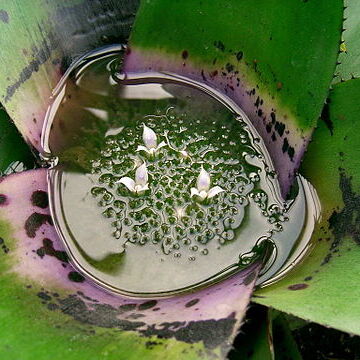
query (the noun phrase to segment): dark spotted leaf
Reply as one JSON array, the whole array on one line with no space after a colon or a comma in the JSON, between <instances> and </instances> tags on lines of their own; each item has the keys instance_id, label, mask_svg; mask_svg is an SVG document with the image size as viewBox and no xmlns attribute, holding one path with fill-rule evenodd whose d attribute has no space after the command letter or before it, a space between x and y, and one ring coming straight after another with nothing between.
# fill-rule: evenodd
<instances>
[{"instance_id":1,"label":"dark spotted leaf","mask_svg":"<svg viewBox=\"0 0 360 360\"><path fill-rule=\"evenodd\" d=\"M100 1L82 0L72 0L64 2L39 0L28 2L16 0L0 2L0 49L0 63L2 71L0 78L0 101L3 105L28 143L40 150L40 136L45 112L49 104L51 93L62 75L72 61L90 50L109 44L120 43L126 41L138 6L138 0L115 1L111 0Z\"/></svg>"},{"instance_id":2,"label":"dark spotted leaf","mask_svg":"<svg viewBox=\"0 0 360 360\"><path fill-rule=\"evenodd\" d=\"M257 292L256 302L269 306L305 319L354 334L360 335L360 292L357 275L360 271L360 217L360 179L359 175L360 163L360 151L359 142L360 124L359 120L360 104L358 99L360 91L360 78L335 85L332 91L326 118L319 125L304 161L302 171L317 189L322 205L322 220L313 237L314 250L301 266L279 283Z\"/></svg>"},{"instance_id":3,"label":"dark spotted leaf","mask_svg":"<svg viewBox=\"0 0 360 360\"><path fill-rule=\"evenodd\" d=\"M261 264L257 263L234 276L216 285L186 295L164 299L133 300L125 297L111 295L96 287L72 268L54 229L48 206L47 195L46 170L40 169L7 176L0 181L0 284L3 295L0 300L1 313L0 350L5 358L54 359L85 359L98 358L119 359L120 354L125 359L172 359L177 358L202 359L225 358L241 323Z\"/></svg>"},{"instance_id":4,"label":"dark spotted leaf","mask_svg":"<svg viewBox=\"0 0 360 360\"><path fill-rule=\"evenodd\" d=\"M130 41L131 48L126 63L126 69L130 71L158 71L173 72L205 82L225 93L238 103L247 114L265 141L278 171L283 193L287 192L319 116L333 76L340 41L343 10L342 0L301 1L297 0L286 1L270 0L258 1L255 6L253 0L213 1L187 0L181 1L149 0L143 2L138 13Z\"/></svg>"}]
</instances>

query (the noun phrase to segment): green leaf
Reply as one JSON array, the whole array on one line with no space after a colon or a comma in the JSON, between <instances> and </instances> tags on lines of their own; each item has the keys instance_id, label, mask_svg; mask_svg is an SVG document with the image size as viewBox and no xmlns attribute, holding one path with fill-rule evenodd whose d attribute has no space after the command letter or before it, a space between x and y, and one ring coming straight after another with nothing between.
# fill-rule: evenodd
<instances>
[{"instance_id":1,"label":"green leaf","mask_svg":"<svg viewBox=\"0 0 360 360\"><path fill-rule=\"evenodd\" d=\"M250 308L247 314L246 321L242 328L241 332L235 340L234 344L235 348L229 355L229 360L243 360L247 359L256 360L273 360L274 358L272 338L272 324L270 310L261 306L253 304Z\"/></svg>"},{"instance_id":2,"label":"green leaf","mask_svg":"<svg viewBox=\"0 0 360 360\"><path fill-rule=\"evenodd\" d=\"M275 360L285 360L289 359L294 360L301 360L302 358L295 340L292 335L291 331L286 319L283 314L277 314L273 319L272 323L275 354Z\"/></svg>"},{"instance_id":3,"label":"green leaf","mask_svg":"<svg viewBox=\"0 0 360 360\"><path fill-rule=\"evenodd\" d=\"M129 71L160 71L173 72L203 81L225 93L239 104L257 128L267 145L276 167L285 194L291 184L294 170L298 167L307 143L322 109L335 68L341 32L343 5L341 0L302 1L298 0L285 1L271 0L257 1L256 6L252 0L211 1L189 0L178 1L156 0L143 1L138 13L130 41L131 49L125 64L125 69Z\"/></svg>"},{"instance_id":4,"label":"green leaf","mask_svg":"<svg viewBox=\"0 0 360 360\"><path fill-rule=\"evenodd\" d=\"M308 320L351 333L360 334L360 292L357 275L360 271L360 211L359 207L360 201L360 151L359 142L360 124L359 120L360 108L359 96L360 90L360 78L335 85L330 97L329 107L326 111L325 122L320 123L304 161L302 171L318 191L322 206L322 221L313 235L314 249L302 265L277 284L257 291L255 301Z\"/></svg>"},{"instance_id":5,"label":"green leaf","mask_svg":"<svg viewBox=\"0 0 360 360\"><path fill-rule=\"evenodd\" d=\"M138 4L137 0L124 0L120 1L108 0L103 1L79 0L71 0L64 2L40 0L26 2L19 0L10 1L0 0L0 49L0 63L3 73L0 79L0 100L20 131L28 142L40 150L40 137L44 116L50 101L51 92L70 63L86 52L107 44L123 42L127 39Z\"/></svg>"},{"instance_id":6,"label":"green leaf","mask_svg":"<svg viewBox=\"0 0 360 360\"><path fill-rule=\"evenodd\" d=\"M344 14L344 19L342 41L340 45L340 51L338 59L339 64L336 69L334 83L348 80L354 77L356 78L360 77L360 40L359 36L360 30L360 23L359 19L360 15L360 2L357 0L344 0L345 7Z\"/></svg>"},{"instance_id":7,"label":"green leaf","mask_svg":"<svg viewBox=\"0 0 360 360\"><path fill-rule=\"evenodd\" d=\"M0 175L6 173L11 172L11 168L16 166L20 169L26 168L30 168L34 166L34 159L28 146L24 142L24 141L9 118L5 111L0 106Z\"/></svg>"}]
</instances>

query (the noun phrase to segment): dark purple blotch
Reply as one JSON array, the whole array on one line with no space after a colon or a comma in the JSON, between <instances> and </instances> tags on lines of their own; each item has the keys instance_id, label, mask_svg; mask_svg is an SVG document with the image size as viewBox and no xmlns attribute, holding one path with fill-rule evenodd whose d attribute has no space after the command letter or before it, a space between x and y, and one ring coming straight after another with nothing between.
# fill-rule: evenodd
<instances>
[{"instance_id":1,"label":"dark purple blotch","mask_svg":"<svg viewBox=\"0 0 360 360\"><path fill-rule=\"evenodd\" d=\"M302 290L307 288L309 285L304 283L300 283L298 284L291 285L287 288L290 290L294 290L294 291L298 290Z\"/></svg>"},{"instance_id":2,"label":"dark purple blotch","mask_svg":"<svg viewBox=\"0 0 360 360\"><path fill-rule=\"evenodd\" d=\"M84 276L79 273L75 271L70 271L68 275L68 279L73 282L80 283L84 282L85 280Z\"/></svg>"},{"instance_id":3,"label":"dark purple blotch","mask_svg":"<svg viewBox=\"0 0 360 360\"><path fill-rule=\"evenodd\" d=\"M4 239L0 237L0 244L1 248L6 255L9 251L9 249L6 245Z\"/></svg>"},{"instance_id":4,"label":"dark purple blotch","mask_svg":"<svg viewBox=\"0 0 360 360\"><path fill-rule=\"evenodd\" d=\"M186 324L178 322L176 323L163 323L161 328L153 326L149 327L145 330L139 330L145 336L156 336L161 339L175 338L177 340L192 344L202 342L206 348L213 349L224 344L232 333L236 322L235 313L231 313L229 317L217 320L213 319L206 320L192 321Z\"/></svg>"},{"instance_id":5,"label":"dark purple blotch","mask_svg":"<svg viewBox=\"0 0 360 360\"><path fill-rule=\"evenodd\" d=\"M32 205L40 208L44 209L48 207L48 196L47 192L40 190L33 192L32 196L31 197L31 201Z\"/></svg>"},{"instance_id":6,"label":"dark purple blotch","mask_svg":"<svg viewBox=\"0 0 360 360\"><path fill-rule=\"evenodd\" d=\"M24 226L27 236L31 238L35 238L37 232L41 226L47 223L50 225L53 225L53 222L51 216L47 214L43 214L35 212L34 213L30 215L28 219L26 221Z\"/></svg>"},{"instance_id":7,"label":"dark purple blotch","mask_svg":"<svg viewBox=\"0 0 360 360\"><path fill-rule=\"evenodd\" d=\"M130 303L128 304L120 305L119 308L120 313L122 313L134 310L137 306L138 305L134 303Z\"/></svg>"},{"instance_id":8,"label":"dark purple blotch","mask_svg":"<svg viewBox=\"0 0 360 360\"><path fill-rule=\"evenodd\" d=\"M41 291L42 292L37 293L37 296L41 299L45 301L49 301L53 298L45 292Z\"/></svg>"},{"instance_id":9,"label":"dark purple blotch","mask_svg":"<svg viewBox=\"0 0 360 360\"><path fill-rule=\"evenodd\" d=\"M45 238L44 240L43 238L43 246L35 251L42 258L46 255L52 256L59 260L60 261L66 263L68 263L68 256L66 252L64 251L56 250L53 246L53 241L49 239Z\"/></svg>"},{"instance_id":10,"label":"dark purple blotch","mask_svg":"<svg viewBox=\"0 0 360 360\"><path fill-rule=\"evenodd\" d=\"M246 286L247 286L252 283L255 279L257 275L257 273L255 272L251 272L250 274L246 276L247 277L243 280L243 284Z\"/></svg>"},{"instance_id":11,"label":"dark purple blotch","mask_svg":"<svg viewBox=\"0 0 360 360\"><path fill-rule=\"evenodd\" d=\"M2 194L0 194L0 206L4 206L8 204L8 200L6 195Z\"/></svg>"},{"instance_id":12,"label":"dark purple blotch","mask_svg":"<svg viewBox=\"0 0 360 360\"><path fill-rule=\"evenodd\" d=\"M344 207L340 210L334 210L328 220L330 229L334 237L330 247L330 252L326 255L321 264L321 265L325 265L332 259L333 255L339 251L339 244L348 237L351 237L356 244L360 245L360 195L353 188L351 176L347 176L343 168L339 168L339 187L341 191Z\"/></svg>"},{"instance_id":13,"label":"dark purple blotch","mask_svg":"<svg viewBox=\"0 0 360 360\"><path fill-rule=\"evenodd\" d=\"M185 307L191 307L197 304L200 300L198 299L193 299L191 300L185 304Z\"/></svg>"},{"instance_id":14,"label":"dark purple blotch","mask_svg":"<svg viewBox=\"0 0 360 360\"><path fill-rule=\"evenodd\" d=\"M8 24L9 22L9 17L8 12L3 9L1 9L0 12L0 21L4 22L2 23Z\"/></svg>"},{"instance_id":15,"label":"dark purple blotch","mask_svg":"<svg viewBox=\"0 0 360 360\"><path fill-rule=\"evenodd\" d=\"M155 307L157 305L157 301L155 300L150 300L148 301L147 301L143 303L139 304L138 309L141 310L145 310Z\"/></svg>"},{"instance_id":16,"label":"dark purple blotch","mask_svg":"<svg viewBox=\"0 0 360 360\"><path fill-rule=\"evenodd\" d=\"M138 306L134 303L124 304L117 308L108 304L92 303L91 307L82 299L77 294L70 295L65 298L56 298L57 306L51 306L51 310L59 309L63 313L82 323L107 328L116 328L125 331L137 331L142 335L146 337L156 337L160 339L167 338L165 339L173 338L186 343L192 344L202 342L206 348L213 349L224 344L232 333L236 324L235 312L226 317L218 320L213 319L185 322L173 322L163 323L159 325L149 325L135 318L143 317L143 315L137 316L135 311ZM36 295L42 299L47 308L52 297L44 290ZM127 311L134 311L128 319L119 319L119 315ZM150 300L139 305L150 304L154 304L156 300Z\"/></svg>"}]
</instances>

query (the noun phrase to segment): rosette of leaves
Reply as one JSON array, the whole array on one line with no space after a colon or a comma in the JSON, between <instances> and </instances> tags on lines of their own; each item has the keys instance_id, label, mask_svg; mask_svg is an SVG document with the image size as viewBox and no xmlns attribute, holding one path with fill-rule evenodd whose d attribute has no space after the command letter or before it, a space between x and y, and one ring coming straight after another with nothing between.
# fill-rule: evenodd
<instances>
[{"instance_id":1,"label":"rosette of leaves","mask_svg":"<svg viewBox=\"0 0 360 360\"><path fill-rule=\"evenodd\" d=\"M52 90L70 63L84 52L106 44L126 41L135 18L125 68L132 71L167 71L199 79L224 92L242 107L265 141L278 172L283 194L287 193L295 171L299 169L317 189L323 208L322 219L313 236L314 249L302 264L277 284L255 291L253 301L289 314L359 336L360 292L357 283L359 248L359 120L360 67L359 62L360 43L358 38L360 6L356 0L283 1L273 0L259 1L256 5L250 0L218 2L149 0L139 4L135 1L84 1L50 2L39 0L28 2L14 0L0 2L1 62L0 92L2 104L32 150L40 150L40 132ZM94 287L72 268L54 231L46 196L46 170L38 169L10 175L0 179L1 311L0 349L4 359L121 359L226 358L241 324L261 263L230 279L208 289L177 298L141 301L114 297ZM250 353L253 358L273 358L274 352L270 339L272 323L275 331L286 328L283 318L270 316L265 312L258 328L248 334L250 341L240 344L232 355L240 358ZM22 139L14 135L1 137L1 171L6 172L13 161L29 162ZM1 131L10 125L5 115L0 118ZM312 137L312 142L304 156L305 149ZM286 345L294 348L290 338Z\"/></svg>"}]
</instances>

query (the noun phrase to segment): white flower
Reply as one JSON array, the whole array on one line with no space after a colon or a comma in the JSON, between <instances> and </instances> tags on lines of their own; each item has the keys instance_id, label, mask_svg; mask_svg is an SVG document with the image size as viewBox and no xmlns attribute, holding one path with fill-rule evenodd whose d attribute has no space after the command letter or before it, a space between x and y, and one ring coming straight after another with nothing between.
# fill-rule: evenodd
<instances>
[{"instance_id":1,"label":"white flower","mask_svg":"<svg viewBox=\"0 0 360 360\"><path fill-rule=\"evenodd\" d=\"M179 207L175 209L175 213L178 219L179 219L183 218L186 214L185 210L186 209L182 208Z\"/></svg>"},{"instance_id":2,"label":"white flower","mask_svg":"<svg viewBox=\"0 0 360 360\"><path fill-rule=\"evenodd\" d=\"M179 152L183 158L188 158L189 157L188 153L184 150L180 150Z\"/></svg>"},{"instance_id":3,"label":"white flower","mask_svg":"<svg viewBox=\"0 0 360 360\"><path fill-rule=\"evenodd\" d=\"M135 180L134 180L129 177L123 177L118 180L117 183L120 183L124 185L132 192L138 194L140 194L144 192L149 189L148 184L148 174L147 170L146 163L144 163L138 167L135 172Z\"/></svg>"},{"instance_id":4,"label":"white flower","mask_svg":"<svg viewBox=\"0 0 360 360\"><path fill-rule=\"evenodd\" d=\"M145 145L146 146L140 145L138 146L137 151L145 151L148 155L153 156L163 147L167 145L166 142L162 141L158 146L157 143L157 136L155 132L144 124L143 125L143 141Z\"/></svg>"},{"instance_id":5,"label":"white flower","mask_svg":"<svg viewBox=\"0 0 360 360\"><path fill-rule=\"evenodd\" d=\"M220 193L224 191L226 191L219 186L215 186L210 189L210 184L211 182L209 173L202 167L199 175L197 179L197 188L191 188L191 197L192 197L196 196L200 201L204 201L206 199L210 199Z\"/></svg>"}]
</instances>

